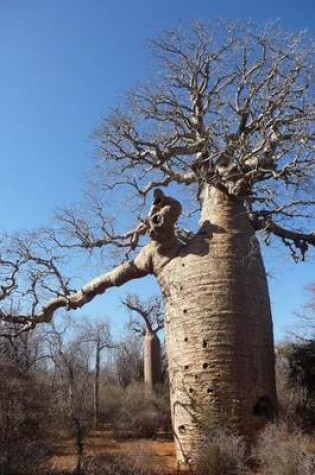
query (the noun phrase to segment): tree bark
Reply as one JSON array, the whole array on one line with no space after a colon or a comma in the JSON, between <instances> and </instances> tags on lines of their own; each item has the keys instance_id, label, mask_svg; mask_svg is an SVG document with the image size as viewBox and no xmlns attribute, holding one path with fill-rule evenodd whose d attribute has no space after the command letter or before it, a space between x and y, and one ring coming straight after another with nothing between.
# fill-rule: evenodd
<instances>
[{"instance_id":1,"label":"tree bark","mask_svg":"<svg viewBox=\"0 0 315 475\"><path fill-rule=\"evenodd\" d=\"M265 272L258 243L242 202L234 200L212 187L203 189L202 210L202 224L199 232L157 275L165 299L166 311L165 326L170 382L172 419L178 461L186 466L194 466L204 442L204 435L200 425L206 420L221 423L229 419L245 434L249 434L276 411L276 397L274 367L274 352L270 302Z\"/></svg>"},{"instance_id":2,"label":"tree bark","mask_svg":"<svg viewBox=\"0 0 315 475\"><path fill-rule=\"evenodd\" d=\"M100 408L99 393L100 370L100 360L101 346L100 339L98 336L96 341L95 358L95 366L94 387L94 430L96 429L99 423Z\"/></svg>"},{"instance_id":3,"label":"tree bark","mask_svg":"<svg viewBox=\"0 0 315 475\"><path fill-rule=\"evenodd\" d=\"M160 341L158 336L155 332L151 332L147 331L145 336L144 351L144 371L145 389L145 393L146 397L150 397L152 395L157 384L160 384L162 380L161 373L161 350Z\"/></svg>"}]
</instances>

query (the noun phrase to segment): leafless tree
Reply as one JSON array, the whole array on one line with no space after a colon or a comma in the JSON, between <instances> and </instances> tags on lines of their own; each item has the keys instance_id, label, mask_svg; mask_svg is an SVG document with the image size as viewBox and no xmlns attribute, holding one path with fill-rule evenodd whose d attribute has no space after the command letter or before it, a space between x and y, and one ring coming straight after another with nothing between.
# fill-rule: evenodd
<instances>
[{"instance_id":1,"label":"leafless tree","mask_svg":"<svg viewBox=\"0 0 315 475\"><path fill-rule=\"evenodd\" d=\"M89 363L90 357L90 350L81 340L80 336L75 334L75 329L72 321L68 320L62 325L52 325L45 335L45 343L47 354L52 362L55 373L54 379L55 383L54 394L55 392L55 416L57 419L57 425L62 420L62 428L67 426L75 438L77 456L76 473L80 474L84 447L84 441L87 431L92 428L93 414L93 381Z\"/></svg>"},{"instance_id":2,"label":"leafless tree","mask_svg":"<svg viewBox=\"0 0 315 475\"><path fill-rule=\"evenodd\" d=\"M144 375L144 370L142 346L142 339L137 335L130 331L126 331L122 341L117 350L115 357L115 371L117 375L118 381L121 387L125 388L134 382L139 382L143 381Z\"/></svg>"},{"instance_id":3,"label":"leafless tree","mask_svg":"<svg viewBox=\"0 0 315 475\"><path fill-rule=\"evenodd\" d=\"M0 338L0 372L1 376L0 395L0 471L4 473L21 473L27 470L36 471L36 467L40 465L48 455L51 442L50 427L50 411L52 400L47 382L43 377L43 351L39 331L31 333L26 333L15 339Z\"/></svg>"},{"instance_id":4,"label":"leafless tree","mask_svg":"<svg viewBox=\"0 0 315 475\"><path fill-rule=\"evenodd\" d=\"M171 386L171 401L178 460L191 466L195 463L202 438L196 422L203 408L211 406L215 413L228 412L245 433L252 426L261 401L267 399L271 409L275 409L274 358L270 305L265 273L255 233L259 231L267 243L274 237L280 239L289 249L295 260L304 259L309 248L315 245L314 222L312 218L314 200L314 95L313 44L306 34L288 34L272 23L259 26L236 22L218 22L213 29L198 23L189 28L171 30L149 44L157 61L154 78L148 83L131 90L124 105L115 109L103 121L96 135L101 158L98 167L101 189L111 191L110 202L117 196L134 212L154 189L153 206L138 224L121 208L120 221L130 223L132 231L118 231L97 200L93 202L95 212L89 219L69 209L60 214L65 228L46 233L45 246L37 239L17 242L17 260L4 258L4 285L2 289L2 325L16 325L23 331L50 320L58 309L78 309L108 289L148 274L156 275L164 296L166 312L166 336ZM112 246L131 252L131 259L75 290L65 276L65 261L50 251L55 245L59 253L71 249L106 249ZM179 201L163 193L161 188L169 186L178 199L180 185L190 186L201 209L201 228L194 234L181 231L176 222L183 211ZM29 308L23 302L19 312L13 312L10 302L18 296L28 297ZM145 232L152 240L135 257L133 253ZM20 285L15 279L15 264L21 271ZM133 198L126 194L126 190L131 190Z\"/></svg>"},{"instance_id":5,"label":"leafless tree","mask_svg":"<svg viewBox=\"0 0 315 475\"><path fill-rule=\"evenodd\" d=\"M100 387L101 359L101 355L104 349L110 350L117 349L118 344L113 342L110 331L109 325L105 323L94 324L90 322L83 325L80 329L80 334L77 336L82 344L87 343L92 345L92 351L94 354L95 361L93 371L94 369L94 428L96 428L100 418L100 397L99 393Z\"/></svg>"}]
</instances>

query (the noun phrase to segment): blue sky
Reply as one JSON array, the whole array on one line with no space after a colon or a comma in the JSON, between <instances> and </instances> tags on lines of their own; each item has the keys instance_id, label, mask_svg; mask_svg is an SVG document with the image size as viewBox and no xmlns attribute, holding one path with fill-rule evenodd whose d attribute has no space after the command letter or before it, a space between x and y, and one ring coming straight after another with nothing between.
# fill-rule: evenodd
<instances>
[{"instance_id":1,"label":"blue sky","mask_svg":"<svg viewBox=\"0 0 315 475\"><path fill-rule=\"evenodd\" d=\"M270 18L279 19L284 28L296 30L306 28L314 33L315 2L311 0L290 2L282 0L249 1L225 0L217 1L207 0L58 0L0 0L0 106L0 151L1 155L0 202L1 227L10 230L35 227L47 223L54 210L64 204L79 201L84 183L83 175L89 168L94 146L89 138L101 118L110 107L118 103L123 91L146 76L148 68L144 45L145 39L157 35L162 29L190 19L212 19L220 17L253 19L260 22ZM273 276L270 283L277 340L294 319L293 314L306 300L305 284L314 279L313 263L295 265L286 258L275 257L267 257L267 266ZM111 293L97 300L86 312L111 314L113 321L122 314L117 296ZM151 290L151 280L140 287ZM127 290L137 290L137 285L131 284Z\"/></svg>"}]
</instances>

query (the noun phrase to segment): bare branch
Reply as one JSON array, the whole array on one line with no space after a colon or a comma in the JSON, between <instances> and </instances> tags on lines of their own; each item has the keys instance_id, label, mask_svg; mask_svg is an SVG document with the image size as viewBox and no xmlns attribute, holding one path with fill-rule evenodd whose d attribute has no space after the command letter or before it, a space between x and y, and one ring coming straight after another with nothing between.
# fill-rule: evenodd
<instances>
[{"instance_id":1,"label":"bare branch","mask_svg":"<svg viewBox=\"0 0 315 475\"><path fill-rule=\"evenodd\" d=\"M161 297L154 297L144 302L140 300L136 294L128 294L122 301L123 305L130 311L131 319L131 324L133 331L137 332L143 335L143 336L147 333L155 334L160 330L164 328L164 314ZM144 322L144 326L139 324L138 320L133 318L133 313L140 315L140 316Z\"/></svg>"},{"instance_id":2,"label":"bare branch","mask_svg":"<svg viewBox=\"0 0 315 475\"><path fill-rule=\"evenodd\" d=\"M268 235L272 234L280 238L286 246L288 246L295 261L300 260L297 251L300 252L302 261L304 261L306 253L310 245L311 246L315 247L315 231L308 234L303 233L286 229L280 226L272 220L269 214L265 215L261 214L261 215L250 215L252 224L256 230L262 230Z\"/></svg>"},{"instance_id":3,"label":"bare branch","mask_svg":"<svg viewBox=\"0 0 315 475\"><path fill-rule=\"evenodd\" d=\"M125 108L116 109L103 123L97 134L101 154L114 162L120 173L141 170L140 181L134 178L120 179L120 183L128 183L142 196L156 185L163 186L172 182L190 184L194 182L211 184L233 196L248 196L255 195L264 181L283 183L289 187L299 186L314 176L315 165L310 155L314 152L315 116L311 41L304 34L288 35L271 23L258 28L249 23L219 24L220 34L202 25L193 25L189 34L187 29L169 31L161 38L152 41L151 46L160 64L158 76L153 78L153 82L131 90Z\"/></svg>"},{"instance_id":4,"label":"bare branch","mask_svg":"<svg viewBox=\"0 0 315 475\"><path fill-rule=\"evenodd\" d=\"M47 302L40 311L32 316L17 315L11 314L7 314L1 310L0 319L1 323L11 323L23 326L13 334L17 335L34 328L37 324L50 322L55 312L62 308L69 310L80 308L92 300L98 295L102 294L110 287L122 285L130 280L140 278L149 273L150 263L144 249L135 260L121 265L110 272L92 280L85 285L78 291L65 295L54 298ZM6 328L2 334L6 334Z\"/></svg>"}]
</instances>

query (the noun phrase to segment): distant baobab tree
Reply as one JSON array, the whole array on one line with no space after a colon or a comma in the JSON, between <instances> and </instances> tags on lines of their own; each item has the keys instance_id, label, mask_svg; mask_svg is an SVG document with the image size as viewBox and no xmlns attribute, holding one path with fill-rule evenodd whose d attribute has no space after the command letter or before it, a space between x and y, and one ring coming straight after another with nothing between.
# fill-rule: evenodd
<instances>
[{"instance_id":1,"label":"distant baobab tree","mask_svg":"<svg viewBox=\"0 0 315 475\"><path fill-rule=\"evenodd\" d=\"M161 349L161 344L158 332L164 328L164 315L161 297L151 298L146 301L141 301L136 294L128 294L123 300L124 306L130 311L131 317L130 323L132 331L144 337L144 371L145 391L147 396L153 393L157 385L162 384L162 372Z\"/></svg>"}]
</instances>

